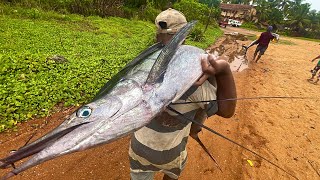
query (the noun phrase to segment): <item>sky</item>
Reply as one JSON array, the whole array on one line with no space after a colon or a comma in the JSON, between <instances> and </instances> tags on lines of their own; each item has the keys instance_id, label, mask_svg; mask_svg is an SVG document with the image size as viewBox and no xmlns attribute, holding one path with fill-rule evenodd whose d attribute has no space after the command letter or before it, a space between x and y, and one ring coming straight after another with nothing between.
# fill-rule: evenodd
<instances>
[{"instance_id":1,"label":"sky","mask_svg":"<svg viewBox=\"0 0 320 180\"><path fill-rule=\"evenodd\" d=\"M314 10L320 11L320 1L318 0L306 0L301 3L307 3L311 4L311 9L310 7L311 10L316 9Z\"/></svg>"}]
</instances>

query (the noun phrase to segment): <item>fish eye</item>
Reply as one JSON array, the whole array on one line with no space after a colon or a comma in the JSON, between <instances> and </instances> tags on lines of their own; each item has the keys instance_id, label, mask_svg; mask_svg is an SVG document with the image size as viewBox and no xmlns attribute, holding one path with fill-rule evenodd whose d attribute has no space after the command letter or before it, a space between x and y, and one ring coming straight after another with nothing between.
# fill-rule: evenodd
<instances>
[{"instance_id":1,"label":"fish eye","mask_svg":"<svg viewBox=\"0 0 320 180\"><path fill-rule=\"evenodd\" d=\"M81 118L85 118L90 116L92 111L92 109L90 107L86 106L83 107L77 111L76 115Z\"/></svg>"}]
</instances>

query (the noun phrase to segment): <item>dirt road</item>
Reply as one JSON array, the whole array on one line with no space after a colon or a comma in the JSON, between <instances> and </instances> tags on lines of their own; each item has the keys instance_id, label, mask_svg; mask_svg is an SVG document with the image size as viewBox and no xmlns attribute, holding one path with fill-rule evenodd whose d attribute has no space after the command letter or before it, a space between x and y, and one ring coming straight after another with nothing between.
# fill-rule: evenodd
<instances>
[{"instance_id":1,"label":"dirt road","mask_svg":"<svg viewBox=\"0 0 320 180\"><path fill-rule=\"evenodd\" d=\"M300 179L320 179L320 99L320 85L313 85L305 80L310 77L310 70L316 64L309 61L319 54L319 43L308 41L281 37L280 42L271 44L259 63L249 63L249 68L239 73L235 73L238 97L281 96L315 97L311 99L269 99L247 100L238 101L235 115L230 120L217 117L210 118L205 124L220 133L267 158L284 169L287 173L245 150L205 130L199 136L219 163L223 171L222 173L216 168L214 164L195 141L190 138L188 145L188 162L186 168L181 177L182 180L201 179L294 179L288 173ZM82 152L69 155L50 161L29 170L13 178L17 180L36 179L50 179L54 180L63 179L73 180L84 179L129 179L128 148L129 137L113 143ZM36 132L34 139L55 127L63 120L64 115L70 113L73 109L68 109L49 118L32 121L20 125L18 132L0 134L0 157L4 157L8 152L23 145L32 134ZM227 31L232 32L236 31L247 34L261 34L257 32L243 30L238 28L228 28ZM248 51L248 59L251 60L255 46ZM4 175L7 170L0 170L0 176ZM162 175L157 173L156 180L161 179ZM247 44L251 41L239 42Z\"/></svg>"}]
</instances>

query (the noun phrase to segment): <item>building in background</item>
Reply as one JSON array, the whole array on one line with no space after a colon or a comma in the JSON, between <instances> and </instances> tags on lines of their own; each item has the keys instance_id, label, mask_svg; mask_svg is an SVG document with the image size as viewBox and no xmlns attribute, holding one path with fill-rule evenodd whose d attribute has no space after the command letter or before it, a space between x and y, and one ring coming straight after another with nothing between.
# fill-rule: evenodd
<instances>
[{"instance_id":1,"label":"building in background","mask_svg":"<svg viewBox=\"0 0 320 180\"><path fill-rule=\"evenodd\" d=\"M256 10L253 6L249 5L235 4L228 4L222 3L220 4L221 14L221 19L225 19L223 20L230 19L237 20L241 22L241 23L250 21L255 22L259 21L258 20L258 18L256 16Z\"/></svg>"}]
</instances>

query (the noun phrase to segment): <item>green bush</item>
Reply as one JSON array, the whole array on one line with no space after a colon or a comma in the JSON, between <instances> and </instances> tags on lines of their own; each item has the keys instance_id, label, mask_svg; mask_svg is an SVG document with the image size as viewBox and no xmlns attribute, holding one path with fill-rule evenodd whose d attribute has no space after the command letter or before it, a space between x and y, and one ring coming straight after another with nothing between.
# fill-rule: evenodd
<instances>
[{"instance_id":1,"label":"green bush","mask_svg":"<svg viewBox=\"0 0 320 180\"><path fill-rule=\"evenodd\" d=\"M179 2L174 4L173 7L173 8L178 10L182 12L186 17L188 21L194 20L198 20L201 24L205 24L207 21L209 13L209 9L207 5L196 2L198 1L192 0L182 0Z\"/></svg>"},{"instance_id":2,"label":"green bush","mask_svg":"<svg viewBox=\"0 0 320 180\"><path fill-rule=\"evenodd\" d=\"M109 1L103 0L11 0L10 5L25 7L30 8L34 8L48 10L55 11L66 14L69 13L76 13L87 16L92 15L98 15L103 17L106 16L117 16L122 17L123 13L122 8L118 8L123 5L123 0L107 0Z\"/></svg>"},{"instance_id":3,"label":"green bush","mask_svg":"<svg viewBox=\"0 0 320 180\"><path fill-rule=\"evenodd\" d=\"M136 8L129 7L127 6L123 6L122 9L124 13L124 17L127 18L138 19L138 13Z\"/></svg>"},{"instance_id":4,"label":"green bush","mask_svg":"<svg viewBox=\"0 0 320 180\"><path fill-rule=\"evenodd\" d=\"M178 0L124 0L124 5L127 7L135 8L138 9L144 6L149 3L152 3L154 8L160 9L164 9L168 7L171 4L175 3Z\"/></svg>"},{"instance_id":5,"label":"green bush","mask_svg":"<svg viewBox=\"0 0 320 180\"><path fill-rule=\"evenodd\" d=\"M208 28L206 32L205 33L203 32L204 26L200 24L197 24L195 28L190 34L186 41L186 44L192 45L200 48L205 49L215 42L223 33L220 29L221 28L211 28L213 27ZM199 38L198 41L193 41L194 38Z\"/></svg>"},{"instance_id":6,"label":"green bush","mask_svg":"<svg viewBox=\"0 0 320 180\"><path fill-rule=\"evenodd\" d=\"M127 7L134 8L138 9L139 8L143 5L146 4L147 0L124 0L124 5Z\"/></svg>"},{"instance_id":7,"label":"green bush","mask_svg":"<svg viewBox=\"0 0 320 180\"><path fill-rule=\"evenodd\" d=\"M155 8L154 9L154 5L151 1L150 3L148 2L145 8L144 7L140 13L139 12L139 17L140 19L147 20L151 22L155 22L154 21L156 17L161 11Z\"/></svg>"},{"instance_id":8,"label":"green bush","mask_svg":"<svg viewBox=\"0 0 320 180\"><path fill-rule=\"evenodd\" d=\"M197 25L192 31L189 35L189 38L193 41L201 42L204 38L204 35L203 31L204 27L200 25Z\"/></svg>"}]
</instances>

